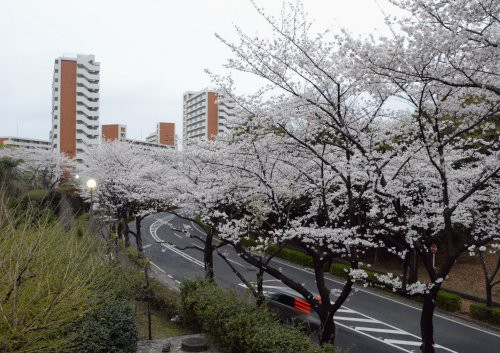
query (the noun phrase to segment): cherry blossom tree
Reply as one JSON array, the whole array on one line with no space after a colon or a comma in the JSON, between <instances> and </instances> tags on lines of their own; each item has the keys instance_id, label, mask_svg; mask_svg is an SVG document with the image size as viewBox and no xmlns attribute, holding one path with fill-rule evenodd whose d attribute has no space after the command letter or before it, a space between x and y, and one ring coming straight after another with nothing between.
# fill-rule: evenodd
<instances>
[{"instance_id":1,"label":"cherry blossom tree","mask_svg":"<svg viewBox=\"0 0 500 353\"><path fill-rule=\"evenodd\" d=\"M437 292L459 256L490 244L494 249L498 249L498 177L500 169L498 162L498 121L500 104L498 83L500 55L498 43L500 5L493 1L425 1L392 1L396 5L412 14L397 20L389 19L394 37L363 40L348 39L354 69L365 76L366 90L385 88L410 107L410 111L394 114L394 130L405 133L387 135L387 149L376 157L385 161L374 183L376 198L384 201L371 209L370 215L376 227L391 244L393 251L403 254L416 249L431 282L415 284L407 290L424 293L424 301L421 320L422 352L434 352L433 327L432 320ZM429 247L434 241L445 249L446 259L437 269L433 269Z\"/></svg>"},{"instance_id":2,"label":"cherry blossom tree","mask_svg":"<svg viewBox=\"0 0 500 353\"><path fill-rule=\"evenodd\" d=\"M251 97L234 97L255 125L275 130L295 143L295 149L283 149L282 153L302 152L303 160L294 166L306 167L311 160L317 167L309 170L324 174L319 177L313 172L312 185L321 185L326 192L315 192L324 197L315 199L321 212L308 212L300 221L311 220L295 228L295 238L305 237L310 243L321 229L330 233L322 239L333 241L332 228L359 244L368 227L384 240L378 244L404 259L414 250L421 259L431 282L410 284L406 290L411 293L423 293L425 298L422 312L421 325L424 352L434 352L432 320L436 295L458 256L478 246L498 241L498 229L494 220L498 191L498 139L484 140L483 133L498 134L498 127L492 124L498 117L498 6L494 1L397 1L393 3L413 13L410 17L390 22L395 37L358 41L345 33L329 37L327 33L314 35L300 3L286 6L281 18L275 19L256 6L273 31L272 39L253 38L237 28L240 41L235 44L220 38L234 53L226 68L257 76L268 84ZM440 239L448 255L439 269L434 270L429 259L429 244ZM231 79L213 76L229 95L233 94ZM390 111L393 98L405 101L406 110ZM473 212L483 210L481 226L472 227ZM329 176L337 181L329 189L324 186Z\"/></svg>"},{"instance_id":3,"label":"cherry blossom tree","mask_svg":"<svg viewBox=\"0 0 500 353\"><path fill-rule=\"evenodd\" d=\"M171 197L169 186L158 182L162 167L156 163L157 154L168 155L170 150L158 151L121 141L102 142L91 150L87 161L88 167L82 170L80 177L84 180L91 177L97 180L98 185L95 194L101 208L114 219L123 225L126 240L129 233L135 236L138 251L142 255L142 235L141 224L143 219L149 215L170 208ZM129 226L130 217L134 217L135 225L135 230L131 230ZM83 185L82 193L88 197L88 191Z\"/></svg>"},{"instance_id":4,"label":"cherry blossom tree","mask_svg":"<svg viewBox=\"0 0 500 353\"><path fill-rule=\"evenodd\" d=\"M15 170L20 173L32 189L41 188L52 189L63 180L68 178L75 168L75 162L63 154L53 150L20 148L2 148L0 151L0 158L5 157L18 162Z\"/></svg>"}]
</instances>

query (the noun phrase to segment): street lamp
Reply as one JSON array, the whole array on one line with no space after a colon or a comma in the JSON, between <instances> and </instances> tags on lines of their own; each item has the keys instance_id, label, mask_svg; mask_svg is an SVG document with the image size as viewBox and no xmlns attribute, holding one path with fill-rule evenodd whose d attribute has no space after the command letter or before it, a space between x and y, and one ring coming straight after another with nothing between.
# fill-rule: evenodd
<instances>
[{"instance_id":1,"label":"street lamp","mask_svg":"<svg viewBox=\"0 0 500 353\"><path fill-rule=\"evenodd\" d=\"M90 178L89 180L88 178L86 185L90 192L91 213L91 217L93 214L93 193L96 188L97 184L96 180L92 178Z\"/></svg>"}]
</instances>

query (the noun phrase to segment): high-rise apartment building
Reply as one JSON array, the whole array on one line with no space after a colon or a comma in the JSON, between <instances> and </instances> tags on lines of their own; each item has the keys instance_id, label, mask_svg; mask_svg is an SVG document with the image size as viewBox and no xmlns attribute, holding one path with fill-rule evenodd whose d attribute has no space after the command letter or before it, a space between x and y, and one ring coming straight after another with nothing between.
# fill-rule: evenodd
<instances>
[{"instance_id":1,"label":"high-rise apartment building","mask_svg":"<svg viewBox=\"0 0 500 353\"><path fill-rule=\"evenodd\" d=\"M84 161L86 152L89 147L99 143L99 89L100 63L96 62L94 55L76 55L76 57L60 57L55 60L53 80L52 121L52 128L50 136L52 147L64 153L80 162Z\"/></svg>"},{"instance_id":2,"label":"high-rise apartment building","mask_svg":"<svg viewBox=\"0 0 500 353\"><path fill-rule=\"evenodd\" d=\"M106 124L101 126L101 137L102 141L111 141L118 140L122 141L126 139L126 126L122 124Z\"/></svg>"},{"instance_id":3,"label":"high-rise apartment building","mask_svg":"<svg viewBox=\"0 0 500 353\"><path fill-rule=\"evenodd\" d=\"M146 139L147 142L159 144L164 145L168 145L174 147L176 146L175 129L175 123L163 122L159 122L156 127L156 131L147 136Z\"/></svg>"},{"instance_id":4,"label":"high-rise apartment building","mask_svg":"<svg viewBox=\"0 0 500 353\"><path fill-rule=\"evenodd\" d=\"M212 140L220 133L224 133L227 129L227 120L233 113L234 104L223 97L221 93L216 90L207 89L196 92L186 92L183 96L183 141L187 141L190 139L201 139Z\"/></svg>"}]
</instances>

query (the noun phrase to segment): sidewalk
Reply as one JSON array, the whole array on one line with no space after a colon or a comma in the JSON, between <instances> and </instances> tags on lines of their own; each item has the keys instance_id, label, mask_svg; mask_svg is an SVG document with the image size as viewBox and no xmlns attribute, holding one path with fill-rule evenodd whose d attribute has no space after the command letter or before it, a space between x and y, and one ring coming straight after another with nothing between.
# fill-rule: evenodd
<instances>
[{"instance_id":1,"label":"sidewalk","mask_svg":"<svg viewBox=\"0 0 500 353\"><path fill-rule=\"evenodd\" d=\"M155 340L149 341L139 341L138 346L137 353L158 353L167 352L176 353L187 352L181 348L182 341L186 339L193 338L199 338L204 336L200 334L195 334L197 335L192 335L172 337L164 339ZM214 353L221 353L215 350L209 345L208 350L190 350L191 352ZM166 345L168 348L168 344L170 344L170 350L162 350Z\"/></svg>"}]
</instances>

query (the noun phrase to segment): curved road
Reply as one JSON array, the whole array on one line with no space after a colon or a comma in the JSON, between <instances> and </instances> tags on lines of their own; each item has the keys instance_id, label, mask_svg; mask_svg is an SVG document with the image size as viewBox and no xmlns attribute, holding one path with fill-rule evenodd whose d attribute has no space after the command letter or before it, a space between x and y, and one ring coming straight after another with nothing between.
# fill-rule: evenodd
<instances>
[{"instance_id":1,"label":"curved road","mask_svg":"<svg viewBox=\"0 0 500 353\"><path fill-rule=\"evenodd\" d=\"M351 353L420 352L419 320L420 312L420 305L372 289L357 286L335 318L338 328L336 345ZM204 232L191 223L167 213L147 217L143 222L143 239L146 256L150 259L156 274L169 285L178 287L183 279L203 276L203 256L200 251L193 249L180 250L177 248L202 244L197 240L190 238L185 234L171 229L182 229L186 225L191 226L191 233L204 237ZM436 352L467 353L495 353L500 351L500 333L457 319L437 310L434 320L436 345ZM314 292L316 287L313 272L308 269L278 259L274 261L274 265L303 283ZM215 276L220 285L232 288L240 288L242 283L221 258L214 256ZM232 249L228 248L227 253L230 260L236 268L251 280L255 280L255 269L238 257ZM332 288L341 288L342 281L333 276L328 276L327 279ZM266 275L265 284L269 286L282 285L275 279Z\"/></svg>"}]
</instances>

